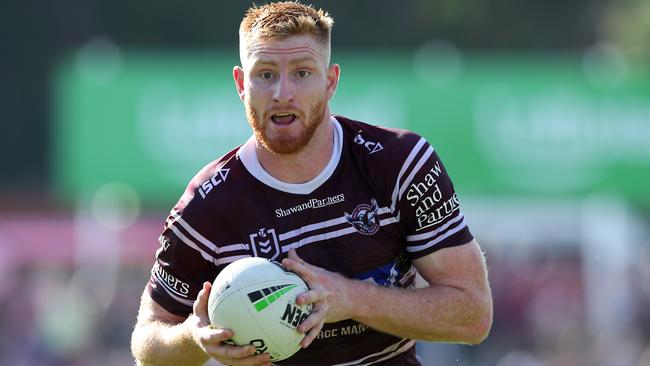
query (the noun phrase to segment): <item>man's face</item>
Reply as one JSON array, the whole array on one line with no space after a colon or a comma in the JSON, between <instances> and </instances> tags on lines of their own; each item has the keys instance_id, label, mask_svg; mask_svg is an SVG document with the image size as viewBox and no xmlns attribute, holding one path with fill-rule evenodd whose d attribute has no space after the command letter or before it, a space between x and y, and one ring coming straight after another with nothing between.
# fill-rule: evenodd
<instances>
[{"instance_id":1,"label":"man's face","mask_svg":"<svg viewBox=\"0 0 650 366\"><path fill-rule=\"evenodd\" d=\"M248 120L258 140L269 150L278 154L295 154L308 145L317 130L328 118L328 101L334 94L338 80L339 69L337 65L328 66L329 49L310 35L299 35L285 38L257 38L249 42L247 55L242 58L242 67L235 67L233 73L240 97L244 103Z\"/></svg>"}]
</instances>

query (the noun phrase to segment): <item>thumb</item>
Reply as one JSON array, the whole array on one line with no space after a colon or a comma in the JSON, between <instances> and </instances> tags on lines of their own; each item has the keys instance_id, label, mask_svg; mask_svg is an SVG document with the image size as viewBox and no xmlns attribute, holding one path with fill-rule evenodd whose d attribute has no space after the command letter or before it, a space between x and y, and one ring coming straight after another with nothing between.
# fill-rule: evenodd
<instances>
[{"instance_id":1,"label":"thumb","mask_svg":"<svg viewBox=\"0 0 650 366\"><path fill-rule=\"evenodd\" d=\"M198 294L197 298L193 305L193 313L200 318L202 323L206 325L210 323L208 315L208 299L210 294L211 288L211 284L208 282L204 282L202 290Z\"/></svg>"},{"instance_id":2,"label":"thumb","mask_svg":"<svg viewBox=\"0 0 650 366\"><path fill-rule=\"evenodd\" d=\"M298 255L295 249L290 249L288 253L288 258L289 258L296 261L302 261L302 260Z\"/></svg>"}]
</instances>

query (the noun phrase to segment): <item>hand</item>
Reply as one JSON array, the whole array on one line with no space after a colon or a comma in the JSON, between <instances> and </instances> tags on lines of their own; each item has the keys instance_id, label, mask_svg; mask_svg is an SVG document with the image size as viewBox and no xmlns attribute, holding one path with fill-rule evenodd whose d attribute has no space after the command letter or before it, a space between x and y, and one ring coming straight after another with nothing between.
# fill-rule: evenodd
<instances>
[{"instance_id":1,"label":"hand","mask_svg":"<svg viewBox=\"0 0 650 366\"><path fill-rule=\"evenodd\" d=\"M210 282L205 282L193 305L193 313L186 321L191 326L193 340L203 352L225 365L242 366L252 366L271 365L269 354L254 355L256 349L253 345L239 346L234 346L223 343L232 337L234 333L231 329L215 328L211 326L207 311L207 307L211 286Z\"/></svg>"},{"instance_id":2,"label":"hand","mask_svg":"<svg viewBox=\"0 0 650 366\"><path fill-rule=\"evenodd\" d=\"M291 249L287 257L282 262L285 267L297 273L310 287L309 291L298 295L296 302L300 305L313 304L312 313L296 328L299 332L307 334L301 343L302 348L308 347L318 335L324 324L350 318L351 310L352 281L338 274L307 263L298 256L295 250Z\"/></svg>"}]
</instances>

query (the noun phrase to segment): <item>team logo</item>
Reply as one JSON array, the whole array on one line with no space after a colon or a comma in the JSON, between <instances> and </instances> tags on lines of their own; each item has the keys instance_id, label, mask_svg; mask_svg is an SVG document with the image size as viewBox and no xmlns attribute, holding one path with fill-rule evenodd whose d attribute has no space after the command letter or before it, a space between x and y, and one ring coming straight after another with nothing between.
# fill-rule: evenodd
<instances>
[{"instance_id":1,"label":"team logo","mask_svg":"<svg viewBox=\"0 0 650 366\"><path fill-rule=\"evenodd\" d=\"M250 235L251 245L254 255L254 256L266 258L271 259L276 259L281 253L278 239L276 234L275 229L260 228L257 233Z\"/></svg>"},{"instance_id":2,"label":"team logo","mask_svg":"<svg viewBox=\"0 0 650 366\"><path fill-rule=\"evenodd\" d=\"M366 235L372 235L378 231L380 224L378 220L378 206L377 201L373 198L371 201L371 205L365 204L361 204L356 207L351 214L345 213L346 221L350 224L360 233Z\"/></svg>"}]
</instances>

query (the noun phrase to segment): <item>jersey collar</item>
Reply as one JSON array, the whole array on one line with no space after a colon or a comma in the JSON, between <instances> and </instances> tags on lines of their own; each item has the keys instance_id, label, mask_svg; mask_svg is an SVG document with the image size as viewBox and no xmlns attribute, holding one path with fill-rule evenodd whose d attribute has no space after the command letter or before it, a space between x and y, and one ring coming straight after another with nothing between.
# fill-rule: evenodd
<instances>
[{"instance_id":1,"label":"jersey collar","mask_svg":"<svg viewBox=\"0 0 650 366\"><path fill-rule=\"evenodd\" d=\"M330 123L334 124L333 145L333 149L331 158L327 165L320 174L308 182L296 184L297 183L288 183L281 181L274 177L264 170L258 160L255 148L256 141L254 135L250 137L246 143L238 150L237 154L246 169L258 180L268 186L281 191L294 194L310 194L324 183L332 175L338 164L340 159L343 145L343 135L342 128L338 121L332 116L330 116Z\"/></svg>"}]
</instances>

